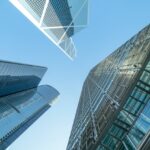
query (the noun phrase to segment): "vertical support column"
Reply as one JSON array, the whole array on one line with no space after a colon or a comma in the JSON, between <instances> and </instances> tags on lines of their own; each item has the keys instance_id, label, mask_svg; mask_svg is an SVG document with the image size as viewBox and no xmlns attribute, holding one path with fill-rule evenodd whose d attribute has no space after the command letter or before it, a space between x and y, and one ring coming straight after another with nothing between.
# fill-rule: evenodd
<instances>
[{"instance_id":1,"label":"vertical support column","mask_svg":"<svg viewBox=\"0 0 150 150\"><path fill-rule=\"evenodd\" d=\"M94 130L94 139L96 140L98 136L98 132L96 128L96 124L94 114L94 110L92 106L92 101L89 89L89 85L87 80L88 95L89 95L90 103L90 107L91 117L94 129L93 132Z\"/></svg>"}]
</instances>

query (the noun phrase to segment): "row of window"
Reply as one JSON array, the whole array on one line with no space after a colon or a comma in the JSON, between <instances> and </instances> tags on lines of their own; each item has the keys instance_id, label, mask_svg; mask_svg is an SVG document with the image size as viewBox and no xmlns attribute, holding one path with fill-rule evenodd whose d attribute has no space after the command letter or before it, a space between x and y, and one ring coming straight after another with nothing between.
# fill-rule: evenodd
<instances>
[{"instance_id":1,"label":"row of window","mask_svg":"<svg viewBox=\"0 0 150 150\"><path fill-rule=\"evenodd\" d=\"M121 99L126 92L128 87L132 85L132 80L139 72L142 66L141 65L147 56L148 51L149 41L147 38L150 27L148 27L141 32L135 36L116 51L109 56L94 68L93 68L88 77L89 81L89 86L92 106L95 110L95 121L98 121L99 127L106 126L105 122L106 118L101 111L96 110L101 110L101 106L109 100L110 101L114 99L119 102L123 100ZM144 72L145 74L141 76L141 78L139 81L132 94L129 98L121 113L119 114L118 118L114 124L116 130L120 130L120 136L126 135L126 134L134 123L137 117L143 109L148 100L147 91L149 91L149 87L150 77L147 77L146 72L148 72L146 67ZM114 136L119 136L112 133L110 133L107 140L103 143L102 144L101 149L110 149L111 146L107 146L110 144L113 144L113 141L115 146L121 146L120 141ZM68 147L71 149L71 145L74 139L71 133L71 142ZM108 141L109 137L113 139L108 145L105 142ZM82 100L86 100L89 101L88 96L84 96ZM80 109L85 109L83 105L78 107L82 108ZM75 122L79 122L77 120L82 118L76 118ZM84 89L85 87L87 85L84 85ZM81 123L82 125L82 120ZM86 111L85 112L86 115Z\"/></svg>"},{"instance_id":2,"label":"row of window","mask_svg":"<svg viewBox=\"0 0 150 150\"><path fill-rule=\"evenodd\" d=\"M31 117L34 115L36 115L36 111L37 112L45 106L48 105L50 99L52 99L53 94L54 93L48 94L48 98L42 91L42 90L46 90L47 87L41 86L36 89L32 89L14 94L4 97L0 98L1 103L0 108L0 140L2 141L7 138L9 137L9 135L13 133L17 129L25 122Z\"/></svg>"},{"instance_id":3,"label":"row of window","mask_svg":"<svg viewBox=\"0 0 150 150\"><path fill-rule=\"evenodd\" d=\"M125 104L122 110L118 115L112 126L102 141L100 146L96 149L99 150L107 149L112 150L116 149L123 150L129 149L132 150L136 150L136 149L140 144L146 134L150 129L150 102L148 103L150 99L150 82L149 84L150 78L150 72L146 71L147 66L145 70L142 74L139 81L138 81L136 86Z\"/></svg>"}]
</instances>

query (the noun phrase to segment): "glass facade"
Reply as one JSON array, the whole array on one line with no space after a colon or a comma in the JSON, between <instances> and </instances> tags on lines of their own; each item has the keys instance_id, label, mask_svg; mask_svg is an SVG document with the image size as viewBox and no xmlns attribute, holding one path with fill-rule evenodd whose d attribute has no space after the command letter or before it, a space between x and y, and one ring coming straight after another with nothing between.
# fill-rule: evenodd
<instances>
[{"instance_id":1,"label":"glass facade","mask_svg":"<svg viewBox=\"0 0 150 150\"><path fill-rule=\"evenodd\" d=\"M144 142L149 132L149 119L148 114L150 94L150 78L149 69L150 63L148 63L150 56L150 25L146 27L120 47L92 69L84 83L72 129L67 148L67 150L120 150L125 149L129 150L136 149Z\"/></svg>"},{"instance_id":2,"label":"glass facade","mask_svg":"<svg viewBox=\"0 0 150 150\"><path fill-rule=\"evenodd\" d=\"M109 149L108 148L112 150L116 149L121 150L137 150L139 146L144 139L144 138L148 133L150 130L150 61L144 70L141 76L126 102L122 109L118 115L116 120L112 123L112 125L109 130L106 134L101 143L96 150L107 149Z\"/></svg>"},{"instance_id":3,"label":"glass facade","mask_svg":"<svg viewBox=\"0 0 150 150\"><path fill-rule=\"evenodd\" d=\"M13 93L15 93L24 90L32 88L37 87L42 78L45 73L47 69L48 68L42 67L41 67L29 65L22 64L18 63L14 63L6 61L0 61L0 97L3 96Z\"/></svg>"},{"instance_id":4,"label":"glass facade","mask_svg":"<svg viewBox=\"0 0 150 150\"><path fill-rule=\"evenodd\" d=\"M83 29L87 26L88 20L88 0L37 0L9 0L29 19L55 44L68 56L73 59L75 56L75 52L76 50L73 42L71 37L77 32Z\"/></svg>"},{"instance_id":5,"label":"glass facade","mask_svg":"<svg viewBox=\"0 0 150 150\"><path fill-rule=\"evenodd\" d=\"M5 61L0 61L0 150L4 150L33 123L49 108L50 108L52 104L55 99L60 94L57 90L50 86L46 85L38 86L39 83L47 69L44 67L35 66L16 63L9 62Z\"/></svg>"}]
</instances>

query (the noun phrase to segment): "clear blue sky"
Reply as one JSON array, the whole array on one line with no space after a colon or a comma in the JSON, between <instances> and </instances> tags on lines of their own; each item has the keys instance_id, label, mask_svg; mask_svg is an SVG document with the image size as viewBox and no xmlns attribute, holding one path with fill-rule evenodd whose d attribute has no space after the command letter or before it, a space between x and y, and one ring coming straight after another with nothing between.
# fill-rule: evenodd
<instances>
[{"instance_id":1,"label":"clear blue sky","mask_svg":"<svg viewBox=\"0 0 150 150\"><path fill-rule=\"evenodd\" d=\"M56 47L30 22L15 8L10 4L8 0L0 0L0 59L32 64L47 66L49 69L41 84L49 84L58 89L61 94L56 104L48 111L18 139L11 145L10 150L65 150L67 144L71 129L82 86L85 79L90 69L131 37L141 29L150 23L150 0L90 0L90 20L88 28L77 34L74 38L78 51L78 55L75 61L71 61Z\"/></svg>"}]
</instances>

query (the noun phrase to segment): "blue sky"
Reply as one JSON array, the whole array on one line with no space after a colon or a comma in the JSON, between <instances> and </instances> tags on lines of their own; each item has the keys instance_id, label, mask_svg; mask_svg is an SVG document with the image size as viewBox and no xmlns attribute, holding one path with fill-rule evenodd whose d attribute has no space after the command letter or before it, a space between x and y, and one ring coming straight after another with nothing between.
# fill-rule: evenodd
<instances>
[{"instance_id":1,"label":"blue sky","mask_svg":"<svg viewBox=\"0 0 150 150\"><path fill-rule=\"evenodd\" d=\"M145 26L150 23L150 0L99 0L90 0L89 24L87 28L75 35L74 39L78 52L77 58L72 62L29 21L14 7L10 4L8 0L0 0L0 21L1 19L0 28L0 59L45 66L49 68L41 83L42 84L49 84L58 89L61 94L58 99L57 103L50 109L19 138L12 144L9 150L65 150L68 140L80 95L83 83L90 69L112 52Z\"/></svg>"}]
</instances>

